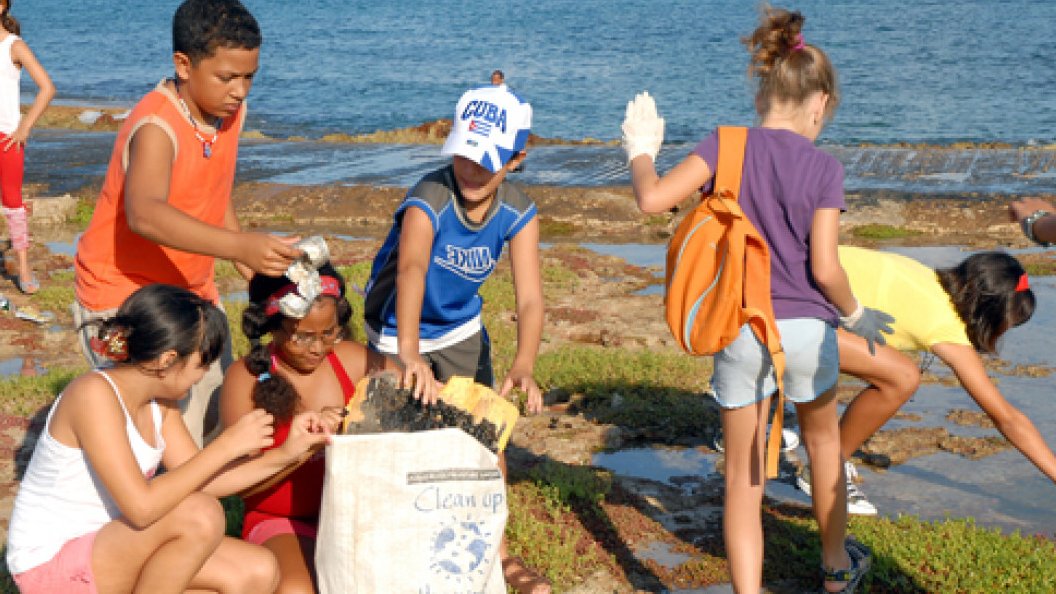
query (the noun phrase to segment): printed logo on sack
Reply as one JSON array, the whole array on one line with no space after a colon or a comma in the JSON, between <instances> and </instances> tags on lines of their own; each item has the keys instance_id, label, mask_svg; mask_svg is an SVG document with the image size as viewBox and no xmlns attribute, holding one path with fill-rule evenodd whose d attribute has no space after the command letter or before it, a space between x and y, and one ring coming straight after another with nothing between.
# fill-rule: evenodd
<instances>
[{"instance_id":1,"label":"printed logo on sack","mask_svg":"<svg viewBox=\"0 0 1056 594\"><path fill-rule=\"evenodd\" d=\"M434 262L441 267L463 278L480 284L490 275L496 264L489 247L485 246L466 248L447 244L445 256L435 256Z\"/></svg>"},{"instance_id":2,"label":"printed logo on sack","mask_svg":"<svg viewBox=\"0 0 1056 594\"><path fill-rule=\"evenodd\" d=\"M491 536L483 522L463 521L453 517L450 522L442 526L434 537L430 550L432 570L439 576L444 578L452 588L464 587L480 583L485 578L484 571L488 566L483 562L488 558Z\"/></svg>"},{"instance_id":3,"label":"printed logo on sack","mask_svg":"<svg viewBox=\"0 0 1056 594\"><path fill-rule=\"evenodd\" d=\"M474 119L469 123L468 131L485 136L491 133L492 126L496 126L502 133L506 133L507 119L507 111L492 103L480 99L468 102L460 117L461 120Z\"/></svg>"}]
</instances>

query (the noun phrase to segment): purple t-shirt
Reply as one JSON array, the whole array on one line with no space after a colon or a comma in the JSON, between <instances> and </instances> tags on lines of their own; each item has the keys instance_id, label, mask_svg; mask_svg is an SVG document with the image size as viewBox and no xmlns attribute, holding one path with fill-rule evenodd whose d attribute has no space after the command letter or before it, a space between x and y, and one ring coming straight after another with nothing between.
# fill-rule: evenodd
<instances>
[{"instance_id":1,"label":"purple t-shirt","mask_svg":"<svg viewBox=\"0 0 1056 594\"><path fill-rule=\"evenodd\" d=\"M739 205L767 243L771 260L771 288L774 311L777 319L802 318L818 318L835 325L839 314L818 289L811 272L809 248L810 234L815 210L822 208L846 209L843 187L844 172L842 164L833 156L817 148L809 139L789 130L749 128L739 198ZM715 131L697 145L692 153L701 157L714 173L718 156L718 135ZM714 177L705 184L703 192L711 192Z\"/></svg>"}]
</instances>

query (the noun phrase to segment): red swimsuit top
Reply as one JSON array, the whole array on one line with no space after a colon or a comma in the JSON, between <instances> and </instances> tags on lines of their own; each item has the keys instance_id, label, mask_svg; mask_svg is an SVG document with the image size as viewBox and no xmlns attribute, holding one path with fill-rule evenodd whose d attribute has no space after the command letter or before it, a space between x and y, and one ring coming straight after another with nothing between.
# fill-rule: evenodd
<instances>
[{"instance_id":1,"label":"red swimsuit top","mask_svg":"<svg viewBox=\"0 0 1056 594\"><path fill-rule=\"evenodd\" d=\"M310 520L314 522L318 518L325 472L325 460L322 450L283 480L266 490L246 498L245 507L247 512L255 511L269 514ZM341 386L344 396L346 406L354 394L355 387L335 353L329 352L327 358ZM291 425L290 421L275 424L273 448L281 445L287 439Z\"/></svg>"}]
</instances>

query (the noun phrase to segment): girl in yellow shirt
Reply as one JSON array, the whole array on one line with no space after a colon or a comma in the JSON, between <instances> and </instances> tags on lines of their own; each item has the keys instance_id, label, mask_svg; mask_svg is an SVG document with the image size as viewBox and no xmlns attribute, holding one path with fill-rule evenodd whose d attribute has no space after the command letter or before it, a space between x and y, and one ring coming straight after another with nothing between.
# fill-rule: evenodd
<instances>
[{"instance_id":1,"label":"girl in yellow shirt","mask_svg":"<svg viewBox=\"0 0 1056 594\"><path fill-rule=\"evenodd\" d=\"M863 305L893 314L893 334L871 355L866 340L843 330L837 331L841 371L864 380L868 384L847 407L840 421L841 454L846 460L905 404L919 387L921 374L917 364L901 350L930 351L950 367L963 387L993 421L997 429L1051 480L1056 481L1056 457L1030 419L1005 399L986 373L980 353L995 353L997 340L1008 330L1031 319L1036 302L1024 269L1014 257L1001 252L975 253L956 266L934 270L905 256L865 249L841 246L838 253L854 292Z\"/></svg>"}]
</instances>

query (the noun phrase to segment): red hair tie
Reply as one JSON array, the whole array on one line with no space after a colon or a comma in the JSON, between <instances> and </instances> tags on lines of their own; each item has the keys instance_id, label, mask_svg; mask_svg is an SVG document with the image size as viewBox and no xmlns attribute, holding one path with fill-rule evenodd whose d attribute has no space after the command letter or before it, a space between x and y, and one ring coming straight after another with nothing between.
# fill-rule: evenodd
<instances>
[{"instance_id":1,"label":"red hair tie","mask_svg":"<svg viewBox=\"0 0 1056 594\"><path fill-rule=\"evenodd\" d=\"M1023 273L1021 276L1015 289L1016 292L1021 292L1026 291L1030 289L1027 273Z\"/></svg>"},{"instance_id":2,"label":"red hair tie","mask_svg":"<svg viewBox=\"0 0 1056 594\"><path fill-rule=\"evenodd\" d=\"M94 336L90 338L89 343L91 350L97 354L115 361L121 362L127 360L129 356L127 340L121 330L111 329L101 338Z\"/></svg>"}]
</instances>

